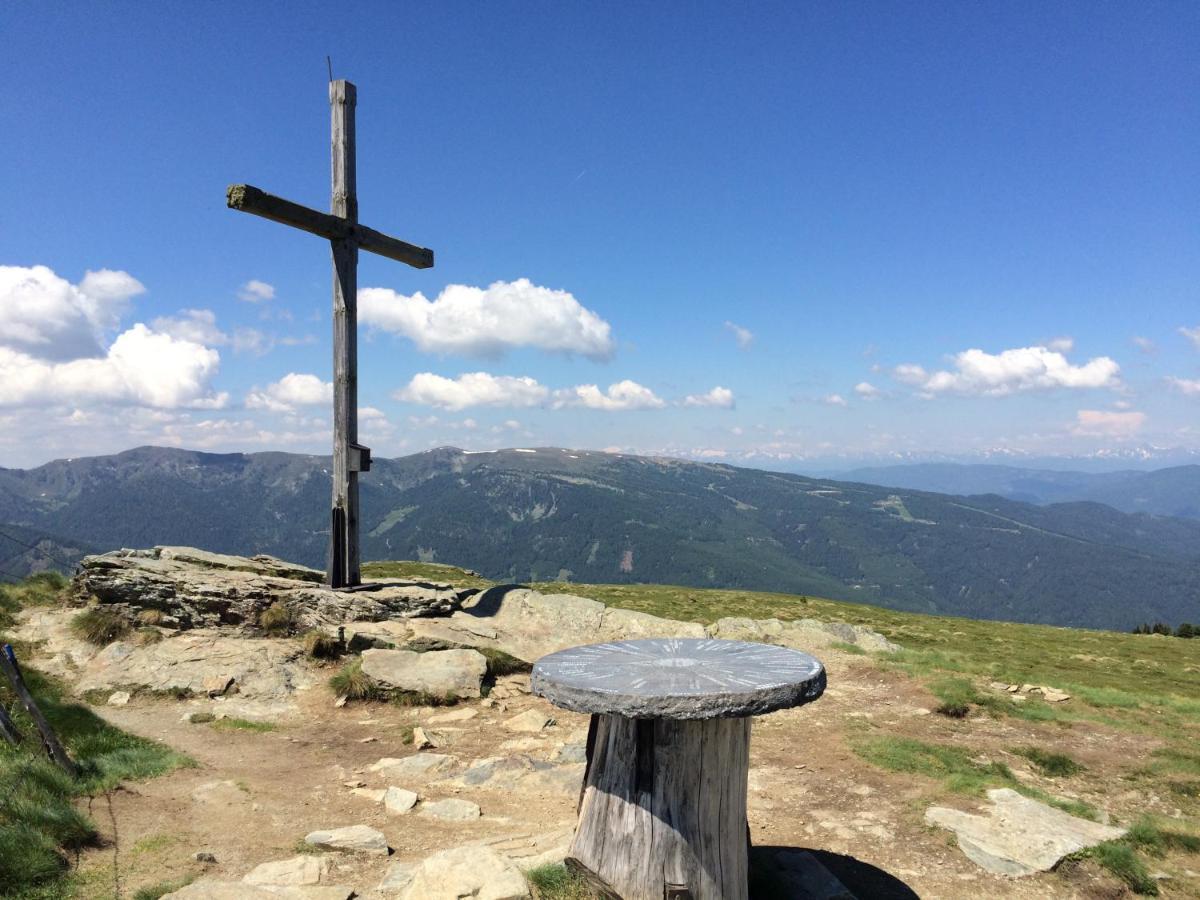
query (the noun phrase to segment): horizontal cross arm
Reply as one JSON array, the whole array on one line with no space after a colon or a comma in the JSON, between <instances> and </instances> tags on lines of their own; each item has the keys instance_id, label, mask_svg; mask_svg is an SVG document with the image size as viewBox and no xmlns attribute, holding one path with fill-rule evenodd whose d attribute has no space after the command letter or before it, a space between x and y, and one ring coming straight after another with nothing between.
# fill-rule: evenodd
<instances>
[{"instance_id":1,"label":"horizontal cross arm","mask_svg":"<svg viewBox=\"0 0 1200 900\"><path fill-rule=\"evenodd\" d=\"M341 217L315 210L270 194L250 185L230 185L227 191L227 204L229 208L250 213L306 231L329 240L352 240L362 249L419 268L431 268L434 263L432 251L385 235L373 229L350 222Z\"/></svg>"}]
</instances>

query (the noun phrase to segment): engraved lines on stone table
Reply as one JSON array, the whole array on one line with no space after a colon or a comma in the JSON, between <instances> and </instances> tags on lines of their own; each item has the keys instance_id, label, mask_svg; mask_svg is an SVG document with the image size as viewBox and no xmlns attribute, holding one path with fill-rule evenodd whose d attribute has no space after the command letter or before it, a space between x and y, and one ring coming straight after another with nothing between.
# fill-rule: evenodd
<instances>
[{"instance_id":1,"label":"engraved lines on stone table","mask_svg":"<svg viewBox=\"0 0 1200 900\"><path fill-rule=\"evenodd\" d=\"M631 693L649 696L688 696L735 691L768 690L807 681L820 672L821 664L811 657L793 650L766 645L713 639L668 638L621 641L577 647L551 655L539 663L545 678L562 686L604 693Z\"/></svg>"}]
</instances>

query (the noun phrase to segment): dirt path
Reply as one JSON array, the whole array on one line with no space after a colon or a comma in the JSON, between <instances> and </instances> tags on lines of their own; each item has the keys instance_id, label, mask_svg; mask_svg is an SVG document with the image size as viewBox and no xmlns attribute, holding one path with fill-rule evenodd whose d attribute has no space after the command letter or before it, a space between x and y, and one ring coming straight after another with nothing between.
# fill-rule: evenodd
<instances>
[{"instance_id":1,"label":"dirt path","mask_svg":"<svg viewBox=\"0 0 1200 900\"><path fill-rule=\"evenodd\" d=\"M105 799L92 803L92 814L109 845L87 853L80 863L93 897L113 897L114 850L122 898L139 887L199 874L237 880L258 863L292 856L306 832L324 828L363 823L382 830L394 852L391 860L416 861L433 851L474 841L536 835L573 825L579 768L558 767L566 776L528 777L513 786L501 778L476 786L447 783L445 772L399 783L429 800L456 797L478 803L483 815L472 822L446 823L416 814L389 816L380 804L353 794L346 784L361 781L368 790L396 783L369 768L382 757L405 757L417 752L404 736L447 710L358 703L335 709L327 687L300 693L299 711L265 732L180 721L197 703L134 699L127 707L99 707L97 711L120 727L166 743L192 757L198 766L130 786L111 795L111 819ZM880 669L868 658L828 651L821 654L830 672L830 689L817 704L757 719L753 732L749 819L755 846L809 848L863 897L1003 898L1121 897L1117 883L1087 863L1068 873L1009 879L987 873L963 856L948 833L923 825L924 810L933 802L977 810L978 798L945 793L939 783L925 777L890 773L866 763L853 750L854 743L876 733L955 745L1009 764L1022 781L1064 794L1065 787L1040 778L1006 750L1030 743L1069 753L1087 765L1087 775L1071 779L1069 792L1128 822L1155 800L1112 792L1110 782L1122 762L1149 749L1144 740L1082 723L1069 727L979 716L961 722L930 713L937 701L903 674ZM535 761L574 759L587 733L585 717L553 709L537 698L521 694L490 707L479 701L462 705L479 713L471 720L438 726L453 742L435 752L454 755L465 765L482 758L524 756ZM337 856L334 879L370 897L391 861L380 857ZM527 708L542 710L557 723L535 735L508 732L504 723ZM195 862L197 852L212 853L216 863Z\"/></svg>"}]
</instances>

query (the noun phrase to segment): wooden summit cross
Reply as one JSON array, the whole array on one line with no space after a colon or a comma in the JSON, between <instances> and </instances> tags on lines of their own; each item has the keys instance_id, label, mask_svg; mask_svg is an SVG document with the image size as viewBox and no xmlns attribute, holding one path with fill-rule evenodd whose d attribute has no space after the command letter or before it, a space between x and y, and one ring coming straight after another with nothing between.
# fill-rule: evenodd
<instances>
[{"instance_id":1,"label":"wooden summit cross","mask_svg":"<svg viewBox=\"0 0 1200 900\"><path fill-rule=\"evenodd\" d=\"M434 266L433 252L391 237L359 224L356 191L355 131L356 86L345 80L330 81L332 189L331 214L326 214L267 193L248 184L231 185L227 190L227 205L233 209L247 212L315 234L331 241L333 263L333 326L334 416L331 535L326 575L332 588L354 587L361 583L359 541L359 504L358 473L370 470L370 449L357 443L357 267L359 248L422 269Z\"/></svg>"}]
</instances>

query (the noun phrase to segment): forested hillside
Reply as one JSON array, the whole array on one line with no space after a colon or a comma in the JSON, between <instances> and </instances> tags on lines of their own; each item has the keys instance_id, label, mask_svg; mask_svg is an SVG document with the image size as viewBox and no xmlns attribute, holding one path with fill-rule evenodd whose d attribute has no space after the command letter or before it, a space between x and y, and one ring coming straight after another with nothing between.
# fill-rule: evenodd
<instances>
[{"instance_id":1,"label":"forested hillside","mask_svg":"<svg viewBox=\"0 0 1200 900\"><path fill-rule=\"evenodd\" d=\"M459 563L495 579L670 583L810 593L910 610L997 619L1125 629L1145 620L1175 622L1200 620L1200 521L1124 513L1092 502L1036 506L994 496L961 497L683 461L553 449L469 453L446 448L393 460L378 460L362 481L364 559L420 559ZM142 448L113 456L59 461L31 470L0 470L0 520L59 534L101 548L179 543L244 554L264 552L321 567L326 549L329 484L327 458L284 454L209 454L163 448Z\"/></svg>"}]
</instances>

